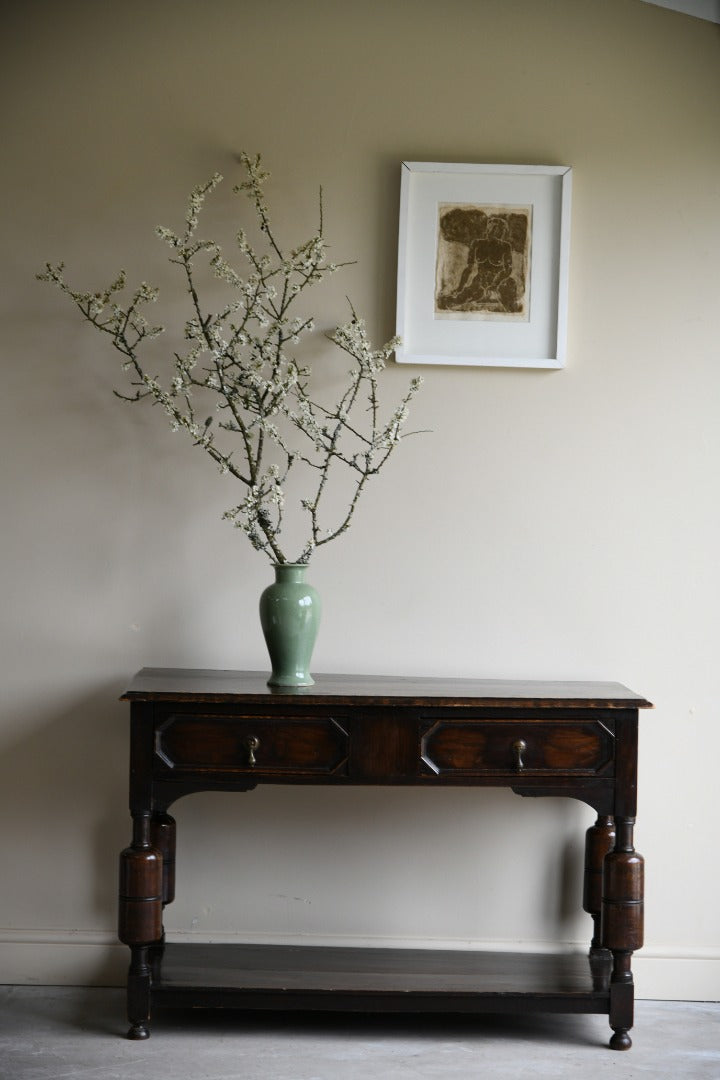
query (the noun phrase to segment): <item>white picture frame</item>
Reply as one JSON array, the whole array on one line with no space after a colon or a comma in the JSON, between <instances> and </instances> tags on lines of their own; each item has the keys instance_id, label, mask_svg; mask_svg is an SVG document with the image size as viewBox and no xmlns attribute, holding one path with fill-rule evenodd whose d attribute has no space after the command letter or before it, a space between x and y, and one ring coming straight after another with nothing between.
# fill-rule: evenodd
<instances>
[{"instance_id":1,"label":"white picture frame","mask_svg":"<svg viewBox=\"0 0 720 1080\"><path fill-rule=\"evenodd\" d=\"M572 169L567 166L500 165L422 162L402 162L397 295L397 334L402 341L395 354L399 363L547 368L563 368L566 356L568 274Z\"/></svg>"}]
</instances>

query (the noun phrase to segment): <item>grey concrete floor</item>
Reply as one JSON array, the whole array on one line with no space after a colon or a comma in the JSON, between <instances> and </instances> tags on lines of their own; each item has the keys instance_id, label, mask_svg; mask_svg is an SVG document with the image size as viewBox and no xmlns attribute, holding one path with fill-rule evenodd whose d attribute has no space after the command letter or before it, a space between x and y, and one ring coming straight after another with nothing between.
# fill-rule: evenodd
<instances>
[{"instance_id":1,"label":"grey concrete floor","mask_svg":"<svg viewBox=\"0 0 720 1080\"><path fill-rule=\"evenodd\" d=\"M485 1080L548 1080L612 1078L628 1080L720 1080L720 1003L637 1002L633 1049L623 1054L607 1050L607 1017L594 1016L461 1017L370 1017L366 1016L165 1012L156 1018L151 1039L133 1043L124 1039L124 994L122 990L2 986L0 990L0 1080L236 1080L469 1080L481 1077Z\"/></svg>"}]
</instances>

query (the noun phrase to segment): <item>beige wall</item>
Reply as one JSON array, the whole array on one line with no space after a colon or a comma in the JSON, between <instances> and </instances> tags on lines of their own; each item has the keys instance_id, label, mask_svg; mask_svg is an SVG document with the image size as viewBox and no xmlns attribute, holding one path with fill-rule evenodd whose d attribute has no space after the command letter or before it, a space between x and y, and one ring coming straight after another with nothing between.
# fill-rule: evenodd
<instances>
[{"instance_id":1,"label":"beige wall","mask_svg":"<svg viewBox=\"0 0 720 1080\"><path fill-rule=\"evenodd\" d=\"M642 721L639 847L648 860L647 947L636 964L640 996L717 997L720 986L714 811L720 729L715 693L720 595L718 264L720 34L716 26L633 0L468 0L344 3L335 0L24 2L6 17L2 78L3 132L2 506L2 710L0 971L9 982L121 979L125 956L113 943L116 855L129 836L126 796L127 716L117 697L140 665L265 667L255 605L270 569L219 516L238 497L207 462L143 408L122 407L110 394L120 377L115 358L55 294L32 278L46 260L65 259L77 285L95 287L123 264L133 276L165 280L154 224L178 221L189 189L219 169L233 179L237 150L261 151L275 177L269 192L278 225L293 242L312 231L320 182L334 258L357 258L316 309L319 331L345 318L348 293L378 340L393 333L400 160L566 164L574 168L568 365L560 372L428 367L413 423L433 433L407 443L367 498L349 535L316 558L311 574L326 603L315 670L620 680L657 703ZM361 941L585 942L590 930L579 909L583 831L593 817L588 808L552 800L529 803L502 792L324 791L277 788L244 796L198 796L176 804L180 831L179 897L168 913L169 927L187 934ZM227 185L212 212L217 222L234 206ZM394 396L409 373L392 367L386 381Z\"/></svg>"}]
</instances>

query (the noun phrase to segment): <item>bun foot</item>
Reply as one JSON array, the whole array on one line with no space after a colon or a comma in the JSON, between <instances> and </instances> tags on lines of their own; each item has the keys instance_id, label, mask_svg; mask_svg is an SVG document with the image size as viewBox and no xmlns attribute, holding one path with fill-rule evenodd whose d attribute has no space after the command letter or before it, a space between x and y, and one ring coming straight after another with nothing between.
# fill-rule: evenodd
<instances>
[{"instance_id":1,"label":"bun foot","mask_svg":"<svg viewBox=\"0 0 720 1080\"><path fill-rule=\"evenodd\" d=\"M609 1045L612 1050L621 1051L629 1050L632 1045L632 1041L628 1033L627 1029L617 1029L611 1038Z\"/></svg>"},{"instance_id":2,"label":"bun foot","mask_svg":"<svg viewBox=\"0 0 720 1080\"><path fill-rule=\"evenodd\" d=\"M150 1033L147 1024L142 1022L131 1025L126 1037L130 1040L144 1040L150 1038Z\"/></svg>"}]
</instances>

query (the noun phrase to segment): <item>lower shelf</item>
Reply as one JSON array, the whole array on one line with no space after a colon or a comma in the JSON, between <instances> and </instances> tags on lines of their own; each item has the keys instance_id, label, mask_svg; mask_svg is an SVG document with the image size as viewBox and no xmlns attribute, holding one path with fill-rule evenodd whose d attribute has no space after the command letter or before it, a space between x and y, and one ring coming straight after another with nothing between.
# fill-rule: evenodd
<instances>
[{"instance_id":1,"label":"lower shelf","mask_svg":"<svg viewBox=\"0 0 720 1080\"><path fill-rule=\"evenodd\" d=\"M609 1013L609 955L591 962L587 956L572 954L542 954L300 946L168 944L154 962L151 995L154 1006L183 1007L384 1012L516 1012L525 1011Z\"/></svg>"}]
</instances>

